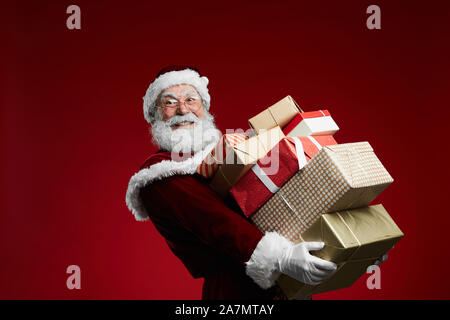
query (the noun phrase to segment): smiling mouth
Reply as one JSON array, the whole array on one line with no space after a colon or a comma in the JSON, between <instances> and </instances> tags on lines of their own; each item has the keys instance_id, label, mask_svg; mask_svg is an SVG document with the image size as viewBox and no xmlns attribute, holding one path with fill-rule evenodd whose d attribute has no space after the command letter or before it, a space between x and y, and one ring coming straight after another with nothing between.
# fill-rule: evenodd
<instances>
[{"instance_id":1,"label":"smiling mouth","mask_svg":"<svg viewBox=\"0 0 450 320\"><path fill-rule=\"evenodd\" d=\"M195 123L190 121L186 121L179 123L172 126L171 126L173 130L175 130L181 128L185 128L194 127L195 125Z\"/></svg>"}]
</instances>

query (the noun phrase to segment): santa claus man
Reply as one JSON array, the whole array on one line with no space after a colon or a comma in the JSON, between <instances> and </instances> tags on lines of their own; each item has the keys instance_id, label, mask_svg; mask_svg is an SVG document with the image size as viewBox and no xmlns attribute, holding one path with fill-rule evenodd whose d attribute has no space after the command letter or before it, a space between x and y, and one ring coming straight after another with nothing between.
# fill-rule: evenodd
<instances>
[{"instance_id":1,"label":"santa claus man","mask_svg":"<svg viewBox=\"0 0 450 320\"><path fill-rule=\"evenodd\" d=\"M150 85L144 97L144 117L151 125L151 131L154 143L160 147L159 151L148 158L137 173L130 180L126 197L126 204L137 220L151 220L164 238L172 251L184 264L194 278L204 277L202 297L206 299L272 299L281 293L274 284L281 272L308 284L317 285L336 270L336 264L311 256L310 251L322 249L323 242L305 242L295 245L276 232L262 233L244 216L230 199L223 201L210 189L206 180L196 173L196 168L219 140L221 133L215 128L213 116L209 113L210 99L207 86L209 81L194 68L181 66L165 67Z\"/></svg>"}]
</instances>

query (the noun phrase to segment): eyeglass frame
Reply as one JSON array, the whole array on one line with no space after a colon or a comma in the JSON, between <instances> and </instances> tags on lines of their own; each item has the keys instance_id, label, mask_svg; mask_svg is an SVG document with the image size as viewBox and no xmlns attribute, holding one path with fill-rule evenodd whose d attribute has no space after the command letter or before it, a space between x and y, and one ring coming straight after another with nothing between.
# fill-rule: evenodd
<instances>
[{"instance_id":1,"label":"eyeglass frame","mask_svg":"<svg viewBox=\"0 0 450 320\"><path fill-rule=\"evenodd\" d=\"M182 101L181 101L171 93L167 93L166 95L161 96L160 100L158 101L160 102L157 106L158 108L170 110L175 110L180 108L181 104L182 104L191 111L194 112L198 110L203 104L203 100L200 95L196 92L192 93L190 93L186 99ZM194 109L191 108L196 106L190 106L186 104L187 100L192 97L189 96L191 95L195 95L196 100L198 100L198 106ZM166 97L169 97L177 101L174 106L170 106L164 105L163 99Z\"/></svg>"}]
</instances>

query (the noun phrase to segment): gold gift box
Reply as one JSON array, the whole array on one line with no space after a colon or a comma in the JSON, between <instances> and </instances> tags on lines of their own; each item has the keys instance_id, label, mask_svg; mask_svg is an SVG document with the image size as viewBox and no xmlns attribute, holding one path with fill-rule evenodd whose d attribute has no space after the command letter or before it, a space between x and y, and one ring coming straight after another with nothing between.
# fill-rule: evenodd
<instances>
[{"instance_id":1,"label":"gold gift box","mask_svg":"<svg viewBox=\"0 0 450 320\"><path fill-rule=\"evenodd\" d=\"M288 95L284 98L255 116L248 120L250 127L254 129L257 134L263 129L270 129L278 126L281 128L285 127L298 113L303 112L302 110L292 97Z\"/></svg>"},{"instance_id":2,"label":"gold gift box","mask_svg":"<svg viewBox=\"0 0 450 320\"><path fill-rule=\"evenodd\" d=\"M272 148L276 146L281 139L286 138L280 127L275 127L271 129L260 131L260 134L254 136L236 145L232 146L227 154L223 164L220 165L210 184L211 188L217 192L220 196L225 196L229 190L258 160L266 155Z\"/></svg>"},{"instance_id":3,"label":"gold gift box","mask_svg":"<svg viewBox=\"0 0 450 320\"><path fill-rule=\"evenodd\" d=\"M367 206L389 185L394 181L376 156L368 142L358 142L345 144L325 146L298 172L279 189L251 218L255 225L262 231L276 231L293 242L297 240L299 235L306 230L324 213Z\"/></svg>"},{"instance_id":4,"label":"gold gift box","mask_svg":"<svg viewBox=\"0 0 450 320\"><path fill-rule=\"evenodd\" d=\"M317 286L308 285L284 275L280 276L277 283L289 299L297 299L306 297L314 294L326 292L348 287L364 274L369 266L403 237L402 232L381 204L372 206L322 215L310 228L301 235L302 241L321 241L325 243L324 248L318 251L312 252L315 256L338 264L338 270Z\"/></svg>"}]
</instances>

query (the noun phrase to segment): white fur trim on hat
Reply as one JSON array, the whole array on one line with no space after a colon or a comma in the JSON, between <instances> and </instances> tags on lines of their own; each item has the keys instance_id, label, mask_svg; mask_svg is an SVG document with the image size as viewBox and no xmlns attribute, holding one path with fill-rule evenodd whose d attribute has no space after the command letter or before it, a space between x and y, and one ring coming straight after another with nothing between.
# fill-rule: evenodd
<instances>
[{"instance_id":1,"label":"white fur trim on hat","mask_svg":"<svg viewBox=\"0 0 450 320\"><path fill-rule=\"evenodd\" d=\"M144 117L150 124L154 118L156 106L156 100L161 91L175 85L186 84L194 86L200 95L204 103L204 107L209 111L210 103L210 97L207 86L209 82L208 78L204 76L200 76L196 71L188 68L180 71L170 71L163 74L156 78L150 85L146 92L145 96L143 97L144 101L143 105Z\"/></svg>"},{"instance_id":2,"label":"white fur trim on hat","mask_svg":"<svg viewBox=\"0 0 450 320\"><path fill-rule=\"evenodd\" d=\"M258 243L249 260L246 264L246 274L256 282L262 289L267 289L274 285L281 273L277 269L278 258L290 247L294 244L286 238L276 232L266 232L262 239Z\"/></svg>"}]
</instances>

